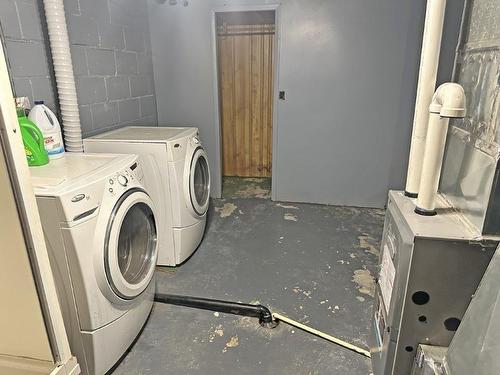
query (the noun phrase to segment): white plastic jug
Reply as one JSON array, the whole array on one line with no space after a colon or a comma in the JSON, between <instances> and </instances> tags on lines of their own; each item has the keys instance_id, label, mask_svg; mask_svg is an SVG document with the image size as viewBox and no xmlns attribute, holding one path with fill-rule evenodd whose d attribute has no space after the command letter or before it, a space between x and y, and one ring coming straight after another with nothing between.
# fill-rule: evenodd
<instances>
[{"instance_id":1,"label":"white plastic jug","mask_svg":"<svg viewBox=\"0 0 500 375\"><path fill-rule=\"evenodd\" d=\"M46 106L45 106L43 101L34 101L35 104L29 113L28 118L36 124L41 131L44 137L45 149L47 150L49 158L54 159L62 157L64 154L64 145L59 122L53 112Z\"/></svg>"}]
</instances>

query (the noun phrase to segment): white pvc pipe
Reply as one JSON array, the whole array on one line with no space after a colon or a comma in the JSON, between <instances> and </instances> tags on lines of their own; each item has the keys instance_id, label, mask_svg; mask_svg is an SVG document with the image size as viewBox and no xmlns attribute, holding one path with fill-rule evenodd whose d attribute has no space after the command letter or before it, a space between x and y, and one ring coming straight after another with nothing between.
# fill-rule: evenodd
<instances>
[{"instance_id":1,"label":"white pvc pipe","mask_svg":"<svg viewBox=\"0 0 500 375\"><path fill-rule=\"evenodd\" d=\"M450 118L461 118L465 116L465 104L466 100L464 90L459 84L453 83L446 83L438 87L433 97L432 102L429 108L429 118L426 145L422 168L422 172L415 212L424 215L435 215L435 198L437 193L443 158L449 122Z\"/></svg>"},{"instance_id":2,"label":"white pvc pipe","mask_svg":"<svg viewBox=\"0 0 500 375\"><path fill-rule=\"evenodd\" d=\"M63 0L43 0L49 36L51 51L55 74L59 101L62 119L62 123L66 150L72 152L83 152L83 147L80 119L76 91L72 62L70 51L70 46L64 10Z\"/></svg>"},{"instance_id":3,"label":"white pvc pipe","mask_svg":"<svg viewBox=\"0 0 500 375\"><path fill-rule=\"evenodd\" d=\"M417 90L411 142L406 184L405 192L407 196L416 197L419 192L419 189L427 131L428 117L428 110L435 89L439 60L444 19L446 3L446 0L427 0L427 5L421 54L419 74Z\"/></svg>"}]
</instances>

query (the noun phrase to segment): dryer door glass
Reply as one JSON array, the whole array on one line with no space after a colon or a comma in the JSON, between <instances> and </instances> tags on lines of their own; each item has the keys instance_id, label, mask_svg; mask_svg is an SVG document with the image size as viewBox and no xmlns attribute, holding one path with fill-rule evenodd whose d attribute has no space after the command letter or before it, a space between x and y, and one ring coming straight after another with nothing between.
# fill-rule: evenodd
<instances>
[{"instance_id":1,"label":"dryer door glass","mask_svg":"<svg viewBox=\"0 0 500 375\"><path fill-rule=\"evenodd\" d=\"M190 189L191 201L195 212L199 215L205 214L208 207L210 184L210 176L208 163L206 153L202 148L198 148L194 153L191 165L190 184Z\"/></svg>"},{"instance_id":2,"label":"dryer door glass","mask_svg":"<svg viewBox=\"0 0 500 375\"><path fill-rule=\"evenodd\" d=\"M153 209L153 204L150 198L145 192L133 189L122 196L114 207L108 227L108 237L105 255L106 274L110 285L114 292L120 297L126 299L134 298L145 290L153 277L157 258L157 232Z\"/></svg>"}]
</instances>

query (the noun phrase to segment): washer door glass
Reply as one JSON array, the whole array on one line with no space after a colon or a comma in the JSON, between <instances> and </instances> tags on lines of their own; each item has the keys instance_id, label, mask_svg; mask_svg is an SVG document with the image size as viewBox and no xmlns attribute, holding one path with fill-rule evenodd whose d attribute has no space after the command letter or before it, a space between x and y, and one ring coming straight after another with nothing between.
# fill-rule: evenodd
<instances>
[{"instance_id":1,"label":"washer door glass","mask_svg":"<svg viewBox=\"0 0 500 375\"><path fill-rule=\"evenodd\" d=\"M156 231L153 218L153 213L150 207L143 203L136 203L128 211L123 220L118 239L118 264L123 277L129 284L136 284L142 281L147 275L151 266L151 261L154 255L156 244Z\"/></svg>"},{"instance_id":2,"label":"washer door glass","mask_svg":"<svg viewBox=\"0 0 500 375\"><path fill-rule=\"evenodd\" d=\"M157 233L151 199L142 191L134 191L130 193L125 193L115 206L108 229L109 237L106 255L107 265L106 269L109 282L115 293L125 299L134 298L146 289L153 275L157 257Z\"/></svg>"},{"instance_id":3,"label":"washer door glass","mask_svg":"<svg viewBox=\"0 0 500 375\"><path fill-rule=\"evenodd\" d=\"M202 148L198 148L194 153L191 165L190 178L190 191L191 201L195 212L199 215L205 214L207 210L209 201L210 181L210 175L206 152Z\"/></svg>"}]
</instances>

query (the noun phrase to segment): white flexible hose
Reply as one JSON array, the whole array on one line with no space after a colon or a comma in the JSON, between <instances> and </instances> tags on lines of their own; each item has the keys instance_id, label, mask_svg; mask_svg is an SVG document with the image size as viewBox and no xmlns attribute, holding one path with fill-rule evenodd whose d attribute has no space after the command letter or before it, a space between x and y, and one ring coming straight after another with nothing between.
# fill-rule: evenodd
<instances>
[{"instance_id":1,"label":"white flexible hose","mask_svg":"<svg viewBox=\"0 0 500 375\"><path fill-rule=\"evenodd\" d=\"M67 151L72 152L83 152L83 146L80 120L73 69L67 27L64 10L63 0L43 0L49 36L52 57L56 80L58 97L60 106L65 145Z\"/></svg>"}]
</instances>

